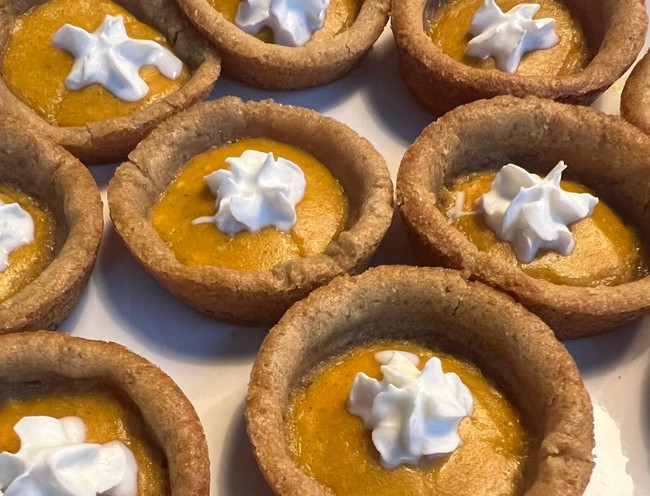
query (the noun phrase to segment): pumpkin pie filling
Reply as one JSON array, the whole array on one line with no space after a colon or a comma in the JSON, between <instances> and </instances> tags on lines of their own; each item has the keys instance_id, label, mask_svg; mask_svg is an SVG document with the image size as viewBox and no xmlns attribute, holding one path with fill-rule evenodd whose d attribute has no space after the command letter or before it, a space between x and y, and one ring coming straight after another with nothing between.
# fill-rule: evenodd
<instances>
[{"instance_id":1,"label":"pumpkin pie filling","mask_svg":"<svg viewBox=\"0 0 650 496\"><path fill-rule=\"evenodd\" d=\"M556 284L579 286L617 285L644 277L649 271L639 238L634 229L624 223L618 215L601 200L595 207L592 215L573 224L570 228L577 244L571 254L566 256L550 251L541 251L531 263L523 263L518 260L509 243L499 239L486 223L482 214L478 212L453 218L450 223L480 250L515 265L531 277L540 278ZM454 206L458 192L463 194L462 212L473 212L480 197L489 191L496 175L493 170L466 175L456 180L441 195L441 209L448 212ZM561 180L562 189L577 193L591 193L590 189L571 181Z\"/></svg>"},{"instance_id":2,"label":"pumpkin pie filling","mask_svg":"<svg viewBox=\"0 0 650 496\"><path fill-rule=\"evenodd\" d=\"M89 122L130 115L136 111L178 90L189 78L189 72L186 66L176 79L170 79L161 74L157 68L147 65L140 70L140 75L149 87L149 93L141 100L129 102L119 99L101 85L95 84L76 90L66 88L65 81L73 66L74 58L66 51L53 46L52 39L56 32L66 23L93 33L100 25L105 15L123 16L127 34L132 38L152 40L169 49L164 36L154 29L139 21L122 7L109 0L54 0L29 10L16 20L2 62L2 75L13 93L50 124L61 126L82 126Z\"/></svg>"},{"instance_id":3,"label":"pumpkin pie filling","mask_svg":"<svg viewBox=\"0 0 650 496\"><path fill-rule=\"evenodd\" d=\"M8 257L8 266L0 274L0 302L14 295L32 281L47 267L54 257L54 242L56 226L53 215L46 206L39 201L14 187L5 185L0 187L0 201L6 204L16 203L31 216L34 223L34 241L24 244L11 252Z\"/></svg>"},{"instance_id":4,"label":"pumpkin pie filling","mask_svg":"<svg viewBox=\"0 0 650 496\"><path fill-rule=\"evenodd\" d=\"M340 185L327 169L311 155L295 147L268 139L248 138L222 146L196 156L187 165L152 209L150 215L151 223L181 263L189 265L211 265L240 270L264 270L291 259L322 253L326 247L344 228L347 218L347 200ZM298 165L304 174L306 182L304 197L296 207L297 222L289 232L283 232L273 226L265 227L257 232L240 232L231 237L210 223L193 223L194 219L215 214L215 198L205 183L204 176L216 170L227 168L226 158L239 156L251 149L281 157L291 161Z\"/></svg>"},{"instance_id":5,"label":"pumpkin pie filling","mask_svg":"<svg viewBox=\"0 0 650 496\"><path fill-rule=\"evenodd\" d=\"M138 467L138 496L162 496L170 493L165 456L155 444L146 430L137 407L124 396L96 381L84 379L48 379L25 382L4 382L0 390L0 452L17 452L20 447L20 441L12 427L25 416L46 416L58 418L73 416L81 418L87 427L86 442L102 444L116 440L120 441L130 449L136 459Z\"/></svg>"},{"instance_id":6,"label":"pumpkin pie filling","mask_svg":"<svg viewBox=\"0 0 650 496\"><path fill-rule=\"evenodd\" d=\"M362 0L331 0L328 7L323 27L314 33L311 40L319 40L331 38L337 34L346 30L354 23L363 2ZM246 0L209 0L209 3L229 21L234 23L236 14L240 4ZM273 43L273 34L271 30L264 27L256 37L266 42Z\"/></svg>"},{"instance_id":7,"label":"pumpkin pie filling","mask_svg":"<svg viewBox=\"0 0 650 496\"><path fill-rule=\"evenodd\" d=\"M552 48L543 50L535 50L524 55L517 71L519 75L550 76L563 76L575 73L583 69L589 63L590 55L585 36L580 24L571 14L565 5L555 0L539 0L540 8L533 18L555 18L555 30L560 42ZM475 68L490 69L496 67L493 57L484 60L465 54L467 44L471 38L469 31L473 16L484 0L451 0L438 7L428 23L427 33L435 44L447 55L464 64ZM521 4L520 0L497 0L497 5L505 12Z\"/></svg>"},{"instance_id":8,"label":"pumpkin pie filling","mask_svg":"<svg viewBox=\"0 0 650 496\"><path fill-rule=\"evenodd\" d=\"M289 454L303 470L337 494L373 495L378 494L455 494L517 494L523 485L523 466L526 462L529 439L514 408L481 374L473 364L446 354L432 351L416 344L405 342L380 342L351 350L327 362L315 371L308 380L307 386L295 392L286 418ZM417 466L403 465L393 469L383 468L368 431L364 430L362 420L349 412L346 406L349 392L356 374L362 371L371 377L379 378L381 374L374 354L383 350L401 350L419 355L420 364L435 355L440 358L444 372L455 372L470 390L474 400L474 412L460 422L459 433L463 444L451 454L429 459L423 458Z\"/></svg>"}]
</instances>

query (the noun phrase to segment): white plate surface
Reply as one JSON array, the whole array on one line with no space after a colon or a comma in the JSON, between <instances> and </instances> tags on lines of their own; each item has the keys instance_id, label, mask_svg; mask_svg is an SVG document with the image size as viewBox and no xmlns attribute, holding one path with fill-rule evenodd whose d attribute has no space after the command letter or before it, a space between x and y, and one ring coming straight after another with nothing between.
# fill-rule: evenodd
<instances>
[{"instance_id":1,"label":"white plate surface","mask_svg":"<svg viewBox=\"0 0 650 496\"><path fill-rule=\"evenodd\" d=\"M193 403L202 421L209 443L212 473L212 496L271 495L252 457L243 419L243 408L250 368L268 329L240 327L213 321L190 310L169 294L141 268L124 247L114 231L105 206L106 229L98 260L88 286L80 302L61 328L72 335L119 342L157 364L174 379ZM604 335L569 343L567 347L577 362L595 406L597 464L586 494L593 496L650 495L650 316ZM321 88L298 92L272 93L252 90L223 78L218 81L211 99L233 94L249 101L272 98L279 102L307 107L342 121L370 140L386 160L394 178L404 151L431 119L412 99L398 76L394 44L388 27L363 64L341 80ZM373 261L373 265L411 262L401 224L396 218ZM593 105L608 113L617 113L623 83L621 79ZM106 186L116 167L100 166L90 168L101 189L104 201Z\"/></svg>"}]
</instances>

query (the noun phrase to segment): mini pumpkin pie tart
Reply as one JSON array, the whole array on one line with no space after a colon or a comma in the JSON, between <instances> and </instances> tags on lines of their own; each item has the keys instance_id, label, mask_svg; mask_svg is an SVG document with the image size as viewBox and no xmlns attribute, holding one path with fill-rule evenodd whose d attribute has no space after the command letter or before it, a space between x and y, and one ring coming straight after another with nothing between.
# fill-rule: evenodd
<instances>
[{"instance_id":1,"label":"mini pumpkin pie tart","mask_svg":"<svg viewBox=\"0 0 650 496\"><path fill-rule=\"evenodd\" d=\"M50 137L88 164L119 161L159 122L208 95L221 70L218 57L181 13L171 0L142 1L124 0L75 1L71 0L27 1L10 0L0 7L0 99L4 111L23 120L25 125Z\"/></svg>"},{"instance_id":2,"label":"mini pumpkin pie tart","mask_svg":"<svg viewBox=\"0 0 650 496\"><path fill-rule=\"evenodd\" d=\"M220 51L225 74L248 85L269 90L296 90L321 85L342 77L359 63L380 35L387 21L390 8L390 0L305 0L298 2L285 2L277 0L179 0L179 4L186 14Z\"/></svg>"},{"instance_id":3,"label":"mini pumpkin pie tart","mask_svg":"<svg viewBox=\"0 0 650 496\"><path fill-rule=\"evenodd\" d=\"M169 290L196 310L216 318L243 323L275 323L291 304L338 275L364 269L391 221L392 211L392 185L385 162L369 142L344 125L307 109L279 105L269 101L245 103L236 98L229 97L199 105L160 126L130 154L130 161L120 165L108 189L110 211L116 230L135 257Z\"/></svg>"},{"instance_id":4,"label":"mini pumpkin pie tart","mask_svg":"<svg viewBox=\"0 0 650 496\"><path fill-rule=\"evenodd\" d=\"M591 335L621 324L650 310L650 281L648 263L650 184L646 179L650 173L646 157L650 149L650 142L644 134L618 117L607 116L593 109L571 106L534 98L501 97L460 107L426 128L402 159L398 176L397 195L401 213L415 253L420 263L462 269L476 278L509 294L548 323L559 338L576 338Z\"/></svg>"},{"instance_id":5,"label":"mini pumpkin pie tart","mask_svg":"<svg viewBox=\"0 0 650 496\"><path fill-rule=\"evenodd\" d=\"M590 400L571 357L544 323L505 295L478 282L468 282L459 272L442 269L389 266L374 268L356 277L341 276L294 305L270 332L261 347L251 372L246 411L248 431L260 469L277 495L453 494L459 495L526 494L582 494L592 472L593 426Z\"/></svg>"},{"instance_id":6,"label":"mini pumpkin pie tart","mask_svg":"<svg viewBox=\"0 0 650 496\"><path fill-rule=\"evenodd\" d=\"M634 68L627 80L621 95L620 113L622 117L639 128L647 134L650 134L650 57L647 52Z\"/></svg>"},{"instance_id":7,"label":"mini pumpkin pie tart","mask_svg":"<svg viewBox=\"0 0 650 496\"><path fill-rule=\"evenodd\" d=\"M7 495L20 494L28 487L35 494L97 494L118 494L122 496L208 496L210 481L207 445L201 424L193 407L172 379L150 362L115 343L88 340L51 332L28 332L0 337L0 487Z\"/></svg>"},{"instance_id":8,"label":"mini pumpkin pie tart","mask_svg":"<svg viewBox=\"0 0 650 496\"><path fill-rule=\"evenodd\" d=\"M84 165L63 149L47 138L31 134L16 120L5 118L0 124L0 333L39 329L54 330L68 314L82 293L95 261L103 229L103 216L101 199L96 184Z\"/></svg>"},{"instance_id":9,"label":"mini pumpkin pie tart","mask_svg":"<svg viewBox=\"0 0 650 496\"><path fill-rule=\"evenodd\" d=\"M407 0L392 2L391 23L398 50L400 73L411 93L426 109L436 115L441 115L459 105L476 100L507 94L518 96L532 95L577 104L589 104L620 77L635 60L644 43L647 26L647 16L644 2L637 0L596 1L585 2L578 0L541 0L535 3L525 3L513 0L445 0Z\"/></svg>"}]
</instances>

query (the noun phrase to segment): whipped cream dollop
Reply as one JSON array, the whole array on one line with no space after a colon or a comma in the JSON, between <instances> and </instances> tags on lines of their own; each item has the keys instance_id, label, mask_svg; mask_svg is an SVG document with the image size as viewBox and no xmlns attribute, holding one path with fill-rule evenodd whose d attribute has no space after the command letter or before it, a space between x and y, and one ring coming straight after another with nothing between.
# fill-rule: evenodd
<instances>
[{"instance_id":1,"label":"whipped cream dollop","mask_svg":"<svg viewBox=\"0 0 650 496\"><path fill-rule=\"evenodd\" d=\"M567 225L591 215L599 199L587 193L571 193L560 188L561 174L567 167L561 160L543 179L513 164L506 164L496 175L490 191L480 197L476 208L483 212L487 224L499 238L509 242L519 261L526 264L533 260L540 249L551 250L564 255L569 255L575 247L575 240Z\"/></svg>"},{"instance_id":2,"label":"whipped cream dollop","mask_svg":"<svg viewBox=\"0 0 650 496\"><path fill-rule=\"evenodd\" d=\"M256 35L263 27L268 27L273 31L275 44L293 47L305 45L315 31L323 27L327 10L331 0L244 0L239 5L235 18L235 24L241 29L249 34Z\"/></svg>"},{"instance_id":3,"label":"whipped cream dollop","mask_svg":"<svg viewBox=\"0 0 650 496\"><path fill-rule=\"evenodd\" d=\"M6 204L0 200L0 272L4 271L9 265L8 258L10 253L24 245L28 244L34 241L34 222L30 214L26 211L17 203L12 203Z\"/></svg>"},{"instance_id":4,"label":"whipped cream dollop","mask_svg":"<svg viewBox=\"0 0 650 496\"><path fill-rule=\"evenodd\" d=\"M417 464L422 457L436 457L451 453L463 443L457 433L460 421L473 413L473 399L469 390L455 373L444 373L439 358L433 357L427 361L422 371L417 368L419 359L416 355L399 351L388 351L375 354L375 359L383 365L379 368L383 376L380 381L360 373L355 377L348 401L348 410L363 420L365 428L372 430L372 442L380 454L382 466L393 468L401 464Z\"/></svg>"},{"instance_id":5,"label":"whipped cream dollop","mask_svg":"<svg viewBox=\"0 0 650 496\"><path fill-rule=\"evenodd\" d=\"M131 102L140 100L148 94L149 87L138 73L143 66L153 65L165 76L170 79L176 79L181 73L183 66L182 61L166 48L151 40L132 39L127 35L123 17L106 15L102 23L95 32L90 33L81 28L65 23L53 36L52 43L55 47L69 52L75 59L72 69L65 81L67 89L76 90L95 83L100 84L119 99Z\"/></svg>"},{"instance_id":6,"label":"whipped cream dollop","mask_svg":"<svg viewBox=\"0 0 650 496\"><path fill-rule=\"evenodd\" d=\"M84 443L86 435L86 427L82 419L77 417L65 417L60 419L44 416L29 416L21 419L14 428L21 441L20 450L14 454L6 452L0 453L0 489L4 491L4 496L137 496L137 463L131 451L119 441L110 442L103 445Z\"/></svg>"},{"instance_id":7,"label":"whipped cream dollop","mask_svg":"<svg viewBox=\"0 0 650 496\"><path fill-rule=\"evenodd\" d=\"M484 0L483 4L477 11L472 20L469 31L473 37L468 43L465 54L483 59L494 57L496 68L504 72L515 73L524 54L531 51L551 48L558 44L559 40L555 30L555 19L547 18L533 20L533 16L540 8L540 4L530 3L523 3L514 7L505 14L493 0Z\"/></svg>"},{"instance_id":8,"label":"whipped cream dollop","mask_svg":"<svg viewBox=\"0 0 650 496\"><path fill-rule=\"evenodd\" d=\"M231 169L220 169L204 177L211 192L216 198L217 211L215 215L202 217L193 220L193 224L213 222L219 230L231 236L243 230L254 232L268 226L274 226L284 232L290 231L297 221L296 207L304 195L306 184L304 173L295 163L280 157L276 160L272 153L266 153L254 150L247 150L239 157L230 157L226 159Z\"/></svg>"}]
</instances>

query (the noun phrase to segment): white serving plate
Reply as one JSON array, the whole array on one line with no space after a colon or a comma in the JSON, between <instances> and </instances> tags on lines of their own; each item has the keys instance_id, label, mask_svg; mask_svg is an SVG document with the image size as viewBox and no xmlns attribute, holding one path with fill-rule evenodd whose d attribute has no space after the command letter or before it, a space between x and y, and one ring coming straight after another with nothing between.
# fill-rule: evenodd
<instances>
[{"instance_id":1,"label":"white serving plate","mask_svg":"<svg viewBox=\"0 0 650 496\"><path fill-rule=\"evenodd\" d=\"M114 231L105 205L106 229L98 260L88 286L80 302L60 329L72 335L119 342L158 365L174 379L193 403L202 421L209 443L212 473L212 496L272 495L257 467L245 431L243 411L250 368L268 329L242 327L220 323L202 316L180 303L147 274L128 252ZM595 406L597 464L586 494L593 496L650 495L650 316L601 336L567 343L567 347L576 360ZM298 92L271 93L253 90L223 78L218 81L211 99L233 94L249 101L272 98L279 102L307 107L342 121L370 140L387 161L394 179L403 153L431 119L411 98L399 77L392 35L388 27L363 64L341 80L321 88ZM373 260L372 265L412 262L401 224L397 216ZM608 113L618 113L623 78L601 97L594 106ZM105 197L106 186L114 171L114 165L90 168Z\"/></svg>"}]
</instances>

